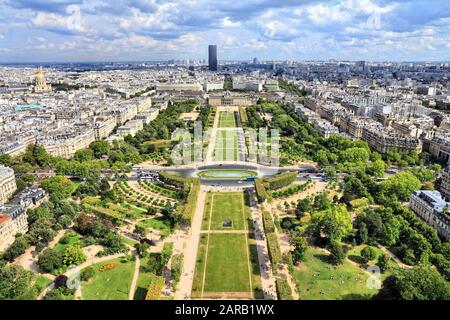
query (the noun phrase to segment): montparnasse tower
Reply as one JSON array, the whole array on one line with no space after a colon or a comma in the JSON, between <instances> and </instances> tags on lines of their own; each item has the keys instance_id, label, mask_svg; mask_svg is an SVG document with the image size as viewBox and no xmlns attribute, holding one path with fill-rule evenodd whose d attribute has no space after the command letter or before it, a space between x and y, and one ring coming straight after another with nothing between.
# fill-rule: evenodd
<instances>
[{"instance_id":1,"label":"montparnasse tower","mask_svg":"<svg viewBox=\"0 0 450 320\"><path fill-rule=\"evenodd\" d=\"M52 90L51 85L47 85L45 77L45 73L42 67L40 67L36 70L35 77L35 83L34 92L48 92Z\"/></svg>"}]
</instances>

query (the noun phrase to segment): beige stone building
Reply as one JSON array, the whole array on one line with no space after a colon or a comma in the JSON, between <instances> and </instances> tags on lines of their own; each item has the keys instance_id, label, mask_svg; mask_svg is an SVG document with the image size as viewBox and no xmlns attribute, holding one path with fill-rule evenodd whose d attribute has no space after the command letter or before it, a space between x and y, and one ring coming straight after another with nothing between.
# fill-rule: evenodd
<instances>
[{"instance_id":1,"label":"beige stone building","mask_svg":"<svg viewBox=\"0 0 450 320\"><path fill-rule=\"evenodd\" d=\"M10 199L17 189L15 177L13 169L8 167L0 166L0 204L4 204L5 203Z\"/></svg>"},{"instance_id":2,"label":"beige stone building","mask_svg":"<svg viewBox=\"0 0 450 320\"><path fill-rule=\"evenodd\" d=\"M37 69L35 75L35 81L34 92L38 93L43 92L48 92L52 90L52 87L46 83L45 74L45 73L41 66L40 68Z\"/></svg>"},{"instance_id":3,"label":"beige stone building","mask_svg":"<svg viewBox=\"0 0 450 320\"><path fill-rule=\"evenodd\" d=\"M215 95L209 96L208 100L208 104L212 106L249 106L254 104L258 101L255 97L248 95L233 95L228 92L227 92L222 95Z\"/></svg>"},{"instance_id":4,"label":"beige stone building","mask_svg":"<svg viewBox=\"0 0 450 320\"><path fill-rule=\"evenodd\" d=\"M89 129L80 134L60 135L46 138L38 141L38 144L43 146L47 152L54 156L57 156L65 158L69 158L73 156L75 152L81 149L88 148L91 143L95 141L95 134L93 129Z\"/></svg>"}]
</instances>

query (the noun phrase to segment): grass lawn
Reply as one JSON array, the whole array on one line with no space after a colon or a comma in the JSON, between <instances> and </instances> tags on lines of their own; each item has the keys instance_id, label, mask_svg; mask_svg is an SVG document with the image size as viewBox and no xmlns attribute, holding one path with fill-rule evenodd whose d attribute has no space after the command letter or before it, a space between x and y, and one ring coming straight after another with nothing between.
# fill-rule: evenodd
<instances>
[{"instance_id":1,"label":"grass lawn","mask_svg":"<svg viewBox=\"0 0 450 320\"><path fill-rule=\"evenodd\" d=\"M88 282L82 282L82 295L84 300L127 300L130 287L134 272L135 262L133 261L126 261L122 259L114 259L109 261L100 263L93 265L95 273L92 279ZM118 263L116 266L109 270L101 272L100 267L112 262Z\"/></svg>"},{"instance_id":2,"label":"grass lawn","mask_svg":"<svg viewBox=\"0 0 450 320\"><path fill-rule=\"evenodd\" d=\"M238 125L236 123L235 112L220 112L219 115L219 127L226 128L234 128Z\"/></svg>"},{"instance_id":3,"label":"grass lawn","mask_svg":"<svg viewBox=\"0 0 450 320\"><path fill-rule=\"evenodd\" d=\"M206 246L207 242L208 234L201 234L199 243L194 276L193 283L192 292L191 294L192 298L201 298L202 291L203 277L205 264L206 250Z\"/></svg>"},{"instance_id":4,"label":"grass lawn","mask_svg":"<svg viewBox=\"0 0 450 320\"><path fill-rule=\"evenodd\" d=\"M249 208L244 204L244 194L241 192L231 192L229 193L208 193L204 213L204 218L202 226L202 230L245 230L247 221L250 216ZM223 227L223 221L232 221L232 227ZM211 224L209 227L209 221L211 218Z\"/></svg>"},{"instance_id":5,"label":"grass lawn","mask_svg":"<svg viewBox=\"0 0 450 320\"><path fill-rule=\"evenodd\" d=\"M132 239L124 236L123 235L119 236L121 237L124 243L129 245L133 247L135 247L133 246L139 242L137 241Z\"/></svg>"},{"instance_id":6,"label":"grass lawn","mask_svg":"<svg viewBox=\"0 0 450 320\"><path fill-rule=\"evenodd\" d=\"M207 179L244 179L248 177L253 177L257 176L257 172L249 170L203 170L198 173L198 177L201 177Z\"/></svg>"},{"instance_id":7,"label":"grass lawn","mask_svg":"<svg viewBox=\"0 0 450 320\"><path fill-rule=\"evenodd\" d=\"M315 248L310 247L306 253L305 261L301 263L299 267L296 267L293 276L298 288L300 299L307 300L325 300L368 299L379 291L375 289L369 289L366 285L368 274L356 266L346 260L342 265L335 267L328 263L328 255Z\"/></svg>"},{"instance_id":8,"label":"grass lawn","mask_svg":"<svg viewBox=\"0 0 450 320\"><path fill-rule=\"evenodd\" d=\"M209 234L209 242L207 256L204 292L247 292L251 291L249 275L249 259L246 246L246 234Z\"/></svg>"},{"instance_id":9,"label":"grass lawn","mask_svg":"<svg viewBox=\"0 0 450 320\"><path fill-rule=\"evenodd\" d=\"M144 258L142 259L141 260L140 271L136 287L135 295L134 296L134 300L145 300L147 293L148 288L151 284L157 280L162 277L156 275L150 272L146 272L146 267L148 263L148 258Z\"/></svg>"},{"instance_id":10,"label":"grass lawn","mask_svg":"<svg viewBox=\"0 0 450 320\"><path fill-rule=\"evenodd\" d=\"M58 252L64 251L67 246L76 244L80 242L81 237L78 235L74 235L70 237L68 242L65 244L64 244L60 242L55 245L54 250Z\"/></svg>"},{"instance_id":11,"label":"grass lawn","mask_svg":"<svg viewBox=\"0 0 450 320\"><path fill-rule=\"evenodd\" d=\"M145 228L149 228L160 231L162 235L167 236L172 232L171 228L168 226L162 218L150 218L141 221L136 224Z\"/></svg>"},{"instance_id":12,"label":"grass lawn","mask_svg":"<svg viewBox=\"0 0 450 320\"><path fill-rule=\"evenodd\" d=\"M238 160L238 139L236 131L231 131L219 130L217 134L215 147L214 150L214 159L218 161L222 160L233 161Z\"/></svg>"},{"instance_id":13,"label":"grass lawn","mask_svg":"<svg viewBox=\"0 0 450 320\"><path fill-rule=\"evenodd\" d=\"M37 289L40 294L46 287L48 287L52 282L52 280L44 276L40 276L40 275L36 277L35 286Z\"/></svg>"},{"instance_id":14,"label":"grass lawn","mask_svg":"<svg viewBox=\"0 0 450 320\"><path fill-rule=\"evenodd\" d=\"M113 218L120 219L124 219L135 220L142 217L146 214L146 210L144 209L128 203L127 202L119 204L108 202L104 207L101 203L101 199L94 197L86 197L83 201L83 205L87 208Z\"/></svg>"}]
</instances>

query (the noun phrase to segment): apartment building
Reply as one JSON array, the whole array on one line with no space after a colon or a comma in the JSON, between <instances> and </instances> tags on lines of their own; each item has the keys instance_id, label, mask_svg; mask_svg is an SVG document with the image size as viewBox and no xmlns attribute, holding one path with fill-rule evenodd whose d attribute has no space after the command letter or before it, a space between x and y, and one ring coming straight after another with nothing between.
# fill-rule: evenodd
<instances>
[{"instance_id":1,"label":"apartment building","mask_svg":"<svg viewBox=\"0 0 450 320\"><path fill-rule=\"evenodd\" d=\"M135 136L137 132L143 129L143 122L140 120L130 120L124 125L120 126L117 130L117 135L123 138L129 135L134 136Z\"/></svg>"},{"instance_id":2,"label":"apartment building","mask_svg":"<svg viewBox=\"0 0 450 320\"><path fill-rule=\"evenodd\" d=\"M67 134L63 134L52 136L47 136L39 139L37 143L45 148L48 153L54 156L57 156L65 158L69 158L73 156L75 152L81 149L88 148L91 143L95 141L95 134L93 129L86 129L80 133L74 132Z\"/></svg>"},{"instance_id":3,"label":"apartment building","mask_svg":"<svg viewBox=\"0 0 450 320\"><path fill-rule=\"evenodd\" d=\"M156 85L156 90L157 92L166 91L202 91L203 89L202 85L200 83L196 82L191 83L185 82L187 83L182 82L184 83L161 83Z\"/></svg>"},{"instance_id":4,"label":"apartment building","mask_svg":"<svg viewBox=\"0 0 450 320\"><path fill-rule=\"evenodd\" d=\"M411 210L413 211L427 222L431 226L436 229L439 235L449 242L450 242L450 203L445 201L439 191L433 190L420 190L414 192L411 198L410 205Z\"/></svg>"},{"instance_id":5,"label":"apartment building","mask_svg":"<svg viewBox=\"0 0 450 320\"><path fill-rule=\"evenodd\" d=\"M117 121L116 117L106 117L100 116L95 118L93 127L94 131L95 140L100 140L106 138L112 133L115 128L117 124L116 119Z\"/></svg>"},{"instance_id":6,"label":"apartment building","mask_svg":"<svg viewBox=\"0 0 450 320\"><path fill-rule=\"evenodd\" d=\"M422 150L422 144L421 140L416 138L403 136L396 133L392 128L380 127L364 127L362 133L362 140L366 141L371 148L378 152L382 154L386 154L389 150L396 150L399 152L406 152L415 151L419 154Z\"/></svg>"},{"instance_id":7,"label":"apartment building","mask_svg":"<svg viewBox=\"0 0 450 320\"><path fill-rule=\"evenodd\" d=\"M436 137L429 141L429 149L428 151L435 157L445 162L450 163L450 137Z\"/></svg>"},{"instance_id":8,"label":"apartment building","mask_svg":"<svg viewBox=\"0 0 450 320\"><path fill-rule=\"evenodd\" d=\"M38 207L42 203L48 199L47 195L44 189L38 188L28 188L23 191L14 197L12 201L5 205L0 206L0 252L5 251L14 241L17 234L25 234L28 230L28 219L27 210Z\"/></svg>"},{"instance_id":9,"label":"apartment building","mask_svg":"<svg viewBox=\"0 0 450 320\"><path fill-rule=\"evenodd\" d=\"M449 202L450 202L450 167L447 167L444 171L441 178L441 185L440 190L444 198Z\"/></svg>"},{"instance_id":10,"label":"apartment building","mask_svg":"<svg viewBox=\"0 0 450 320\"><path fill-rule=\"evenodd\" d=\"M7 202L15 192L17 189L15 177L13 169L8 167L0 166L0 204L3 204Z\"/></svg>"}]
</instances>

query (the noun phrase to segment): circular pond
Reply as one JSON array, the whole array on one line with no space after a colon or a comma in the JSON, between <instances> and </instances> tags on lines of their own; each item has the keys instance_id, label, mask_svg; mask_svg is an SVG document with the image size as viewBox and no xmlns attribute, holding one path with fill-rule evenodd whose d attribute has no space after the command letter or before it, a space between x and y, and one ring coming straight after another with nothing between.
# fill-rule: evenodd
<instances>
[{"instance_id":1,"label":"circular pond","mask_svg":"<svg viewBox=\"0 0 450 320\"><path fill-rule=\"evenodd\" d=\"M255 177L257 176L257 172L249 170L202 170L197 173L197 176L201 178L208 179L244 179L250 177Z\"/></svg>"}]
</instances>

